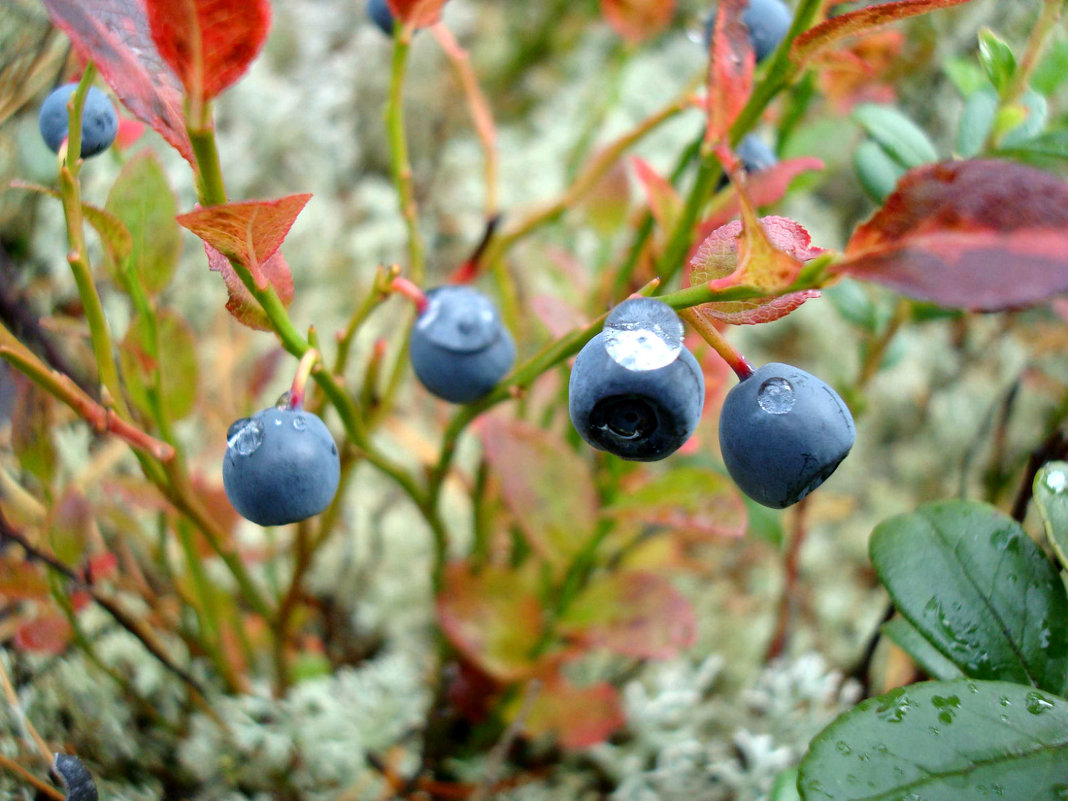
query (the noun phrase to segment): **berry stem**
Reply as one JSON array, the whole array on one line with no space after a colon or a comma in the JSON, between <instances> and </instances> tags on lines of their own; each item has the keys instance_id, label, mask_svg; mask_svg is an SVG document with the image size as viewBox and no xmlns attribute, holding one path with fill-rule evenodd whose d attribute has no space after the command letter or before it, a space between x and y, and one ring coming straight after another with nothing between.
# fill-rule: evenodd
<instances>
[{"instance_id":1,"label":"berry stem","mask_svg":"<svg viewBox=\"0 0 1068 801\"><path fill-rule=\"evenodd\" d=\"M410 280L400 276L396 276L390 283L389 288L391 292L402 295L413 303L418 314L423 314L426 310L429 304L428 298L423 290Z\"/></svg>"},{"instance_id":2,"label":"berry stem","mask_svg":"<svg viewBox=\"0 0 1068 801\"><path fill-rule=\"evenodd\" d=\"M299 410L303 408L306 386L313 368L320 358L318 351L310 347L301 358L290 389L288 405L289 410Z\"/></svg>"},{"instance_id":3,"label":"berry stem","mask_svg":"<svg viewBox=\"0 0 1068 801\"><path fill-rule=\"evenodd\" d=\"M399 25L395 36L390 85L386 109L386 121L391 160L391 170L403 217L408 231L409 268L416 281L422 281L424 269L424 249L418 226L418 215L407 143L403 103L403 92L413 27L405 22Z\"/></svg>"},{"instance_id":4,"label":"berry stem","mask_svg":"<svg viewBox=\"0 0 1068 801\"><path fill-rule=\"evenodd\" d=\"M694 308L680 309L679 314L724 360L733 370L740 381L744 381L754 372L754 368L743 355L728 342L709 320L700 315Z\"/></svg>"}]
</instances>

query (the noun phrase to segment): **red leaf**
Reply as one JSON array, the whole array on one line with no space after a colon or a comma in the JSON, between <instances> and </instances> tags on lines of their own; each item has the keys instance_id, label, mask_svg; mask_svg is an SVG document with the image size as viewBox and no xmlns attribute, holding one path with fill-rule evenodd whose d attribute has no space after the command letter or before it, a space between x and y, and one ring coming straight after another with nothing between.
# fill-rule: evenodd
<instances>
[{"instance_id":1,"label":"red leaf","mask_svg":"<svg viewBox=\"0 0 1068 801\"><path fill-rule=\"evenodd\" d=\"M675 0L601 0L602 13L610 26L624 39L633 43L645 41L663 31L670 23L675 11Z\"/></svg>"},{"instance_id":2,"label":"red leaf","mask_svg":"<svg viewBox=\"0 0 1068 801\"><path fill-rule=\"evenodd\" d=\"M943 306L992 311L1028 306L1068 290L1068 182L1042 171L1011 162L974 160L927 165L908 171L884 205L870 220L857 228L844 251L845 259L832 266L831 270L886 285L912 297L932 301Z\"/></svg>"},{"instance_id":3,"label":"red leaf","mask_svg":"<svg viewBox=\"0 0 1068 801\"><path fill-rule=\"evenodd\" d=\"M585 461L552 432L495 415L480 419L478 426L486 458L500 484L501 495L535 550L544 558L556 565L563 565L580 550L593 529L597 513L597 497L590 471Z\"/></svg>"},{"instance_id":4,"label":"red leaf","mask_svg":"<svg viewBox=\"0 0 1068 801\"><path fill-rule=\"evenodd\" d=\"M132 114L153 128L191 164L196 163L186 129L181 82L160 56L153 41L142 0L93 0L92 4L81 0L41 0L54 24L67 34L79 56L93 61L101 75Z\"/></svg>"},{"instance_id":5,"label":"red leaf","mask_svg":"<svg viewBox=\"0 0 1068 801\"><path fill-rule=\"evenodd\" d=\"M205 241L204 246L208 258L210 270L221 273L228 291L228 300L225 308L241 323L253 329L271 331L270 321L260 305L242 282L227 258ZM287 263L280 252L276 252L261 267L283 304L288 307L294 297L294 290L292 276Z\"/></svg>"},{"instance_id":6,"label":"red leaf","mask_svg":"<svg viewBox=\"0 0 1068 801\"><path fill-rule=\"evenodd\" d=\"M745 259L746 233L741 221L735 220L713 231L698 247L690 262L689 281L691 285L706 283L719 287L741 284L767 288L771 291L784 285L783 281L774 264L767 265L755 263L753 256L747 265ZM757 250L774 251L783 255L799 267L802 262L814 258L824 251L812 244L810 235L801 225L792 219L779 216L767 216L759 220L760 235L748 238L763 240L766 244L756 245ZM790 277L786 285L794 279Z\"/></svg>"},{"instance_id":7,"label":"red leaf","mask_svg":"<svg viewBox=\"0 0 1068 801\"><path fill-rule=\"evenodd\" d=\"M73 632L68 619L57 611L36 617L19 627L14 634L14 645L22 651L55 655L63 653L69 643Z\"/></svg>"},{"instance_id":8,"label":"red leaf","mask_svg":"<svg viewBox=\"0 0 1068 801\"><path fill-rule=\"evenodd\" d=\"M271 11L268 0L145 0L152 38L161 56L177 75L195 105L210 100L233 83L243 74L262 47L270 27Z\"/></svg>"},{"instance_id":9,"label":"red leaf","mask_svg":"<svg viewBox=\"0 0 1068 801\"><path fill-rule=\"evenodd\" d=\"M683 207L683 203L677 192L670 182L657 173L645 160L637 156L633 156L631 160L638 178L644 188L650 210L661 231L672 231Z\"/></svg>"},{"instance_id":10,"label":"red leaf","mask_svg":"<svg viewBox=\"0 0 1068 801\"><path fill-rule=\"evenodd\" d=\"M690 602L664 578L653 573L634 571L608 574L590 584L567 610L560 622L561 631L589 645L608 649L620 654L637 658L668 659L675 657L681 650L692 646L696 638L696 616Z\"/></svg>"},{"instance_id":11,"label":"red leaf","mask_svg":"<svg viewBox=\"0 0 1068 801\"><path fill-rule=\"evenodd\" d=\"M786 160L746 176L745 189L753 205L758 208L774 204L784 196L794 178L805 172L824 169L824 161L814 157L800 157ZM731 194L727 202L715 211L699 225L697 237L699 243L713 232L739 215L741 208L737 192Z\"/></svg>"},{"instance_id":12,"label":"red leaf","mask_svg":"<svg viewBox=\"0 0 1068 801\"><path fill-rule=\"evenodd\" d=\"M522 722L524 732L529 738L554 734L562 747L575 749L588 747L604 741L624 724L625 719L618 691L611 685L603 682L581 687L573 685L555 671L552 676L546 679L529 705ZM517 699L506 712L513 720L522 708L522 699Z\"/></svg>"},{"instance_id":13,"label":"red leaf","mask_svg":"<svg viewBox=\"0 0 1068 801\"><path fill-rule=\"evenodd\" d=\"M791 46L790 57L797 63L802 63L817 53L831 47L841 39L863 33L882 25L898 20L965 3L970 0L894 0L848 12L829 19L815 26L796 38Z\"/></svg>"},{"instance_id":14,"label":"red leaf","mask_svg":"<svg viewBox=\"0 0 1068 801\"><path fill-rule=\"evenodd\" d=\"M708 318L734 325L752 325L769 323L781 319L794 311L810 299L820 297L820 291L813 289L790 293L767 300L757 300L759 299L704 304L697 312Z\"/></svg>"},{"instance_id":15,"label":"red leaf","mask_svg":"<svg viewBox=\"0 0 1068 801\"><path fill-rule=\"evenodd\" d=\"M588 320L587 316L558 295L552 294L535 295L530 301L530 308L538 319L545 327L553 338L559 338L578 328L583 327Z\"/></svg>"},{"instance_id":16,"label":"red leaf","mask_svg":"<svg viewBox=\"0 0 1068 801\"><path fill-rule=\"evenodd\" d=\"M535 576L532 571L518 571L489 565L476 573L467 562L454 562L447 567L442 590L437 599L437 616L446 636L463 656L491 676L502 681L513 681L528 676L538 663L532 655L541 639L543 610L535 589Z\"/></svg>"},{"instance_id":17,"label":"red leaf","mask_svg":"<svg viewBox=\"0 0 1068 801\"><path fill-rule=\"evenodd\" d=\"M201 208L177 217L178 222L228 258L236 260L250 270L258 288L265 289L270 281L264 265L279 248L296 218L310 198L311 194L297 194L275 200L237 202Z\"/></svg>"},{"instance_id":18,"label":"red leaf","mask_svg":"<svg viewBox=\"0 0 1068 801\"><path fill-rule=\"evenodd\" d=\"M725 140L734 121L745 106L752 91L755 55L746 25L742 21L742 15L748 5L747 0L723 0L719 7L710 48L711 52L708 79L708 121L705 140L712 145Z\"/></svg>"},{"instance_id":19,"label":"red leaf","mask_svg":"<svg viewBox=\"0 0 1068 801\"><path fill-rule=\"evenodd\" d=\"M448 0L387 0L390 10L394 18L401 20L413 27L428 27L435 24L439 21L443 7Z\"/></svg>"}]
</instances>

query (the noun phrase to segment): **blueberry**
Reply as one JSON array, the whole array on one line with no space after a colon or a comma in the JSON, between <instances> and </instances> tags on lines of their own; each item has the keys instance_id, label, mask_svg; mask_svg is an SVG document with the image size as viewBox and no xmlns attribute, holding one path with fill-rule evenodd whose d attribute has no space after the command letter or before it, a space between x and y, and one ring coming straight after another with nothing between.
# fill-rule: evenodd
<instances>
[{"instance_id":1,"label":"blueberry","mask_svg":"<svg viewBox=\"0 0 1068 801\"><path fill-rule=\"evenodd\" d=\"M371 19L383 33L389 36L393 36L394 21L393 16L388 4L387 0L368 0L367 9L368 14Z\"/></svg>"},{"instance_id":2,"label":"blueberry","mask_svg":"<svg viewBox=\"0 0 1068 801\"><path fill-rule=\"evenodd\" d=\"M683 345L683 326L676 314L666 303L650 298L634 298L619 304L607 317L603 330L587 343L575 359L569 382L569 414L575 428L585 441L594 447L633 461L655 461L666 457L681 447L693 433L701 414L705 391L703 374L695 358Z\"/></svg>"},{"instance_id":3,"label":"blueberry","mask_svg":"<svg viewBox=\"0 0 1068 801\"><path fill-rule=\"evenodd\" d=\"M721 412L719 432L722 455L728 471L740 489L758 503L773 508L784 508L799 501L824 482L848 454L855 440L855 423L843 399L827 384L803 370L781 363L768 363L737 384L728 394Z\"/></svg>"},{"instance_id":4,"label":"blueberry","mask_svg":"<svg viewBox=\"0 0 1068 801\"><path fill-rule=\"evenodd\" d=\"M778 163L776 155L766 143L759 137L753 134L746 134L739 143L736 149L736 154L743 164L745 170L749 173L757 173Z\"/></svg>"},{"instance_id":5,"label":"blueberry","mask_svg":"<svg viewBox=\"0 0 1068 801\"><path fill-rule=\"evenodd\" d=\"M233 423L227 433L227 449L223 464L223 478L225 491L232 505L246 519L263 526L282 525L306 519L324 510L332 500L339 484L340 466L336 444L321 419L314 414L300 409L270 407Z\"/></svg>"},{"instance_id":6,"label":"blueberry","mask_svg":"<svg viewBox=\"0 0 1068 801\"><path fill-rule=\"evenodd\" d=\"M428 305L419 315L413 328L410 345L410 359L417 377L427 390L439 398L455 403L472 402L488 394L511 369L516 354L514 340L502 323L498 311L490 299L470 286L448 285L427 291Z\"/></svg>"},{"instance_id":7,"label":"blueberry","mask_svg":"<svg viewBox=\"0 0 1068 801\"><path fill-rule=\"evenodd\" d=\"M118 117L114 106L106 93L91 85L85 99L82 116L82 128L81 157L86 158L106 150L114 141L118 128ZM39 115L39 128L44 141L53 152L58 152L63 141L68 136L69 120L67 102L77 87L77 83L69 83L54 90L43 103Z\"/></svg>"},{"instance_id":8,"label":"blueberry","mask_svg":"<svg viewBox=\"0 0 1068 801\"><path fill-rule=\"evenodd\" d=\"M786 34L792 22L793 14L782 0L750 0L742 16L742 20L749 30L749 36L758 62L763 60L775 50ZM705 46L709 47L715 26L716 12L712 11L705 24Z\"/></svg>"}]
</instances>

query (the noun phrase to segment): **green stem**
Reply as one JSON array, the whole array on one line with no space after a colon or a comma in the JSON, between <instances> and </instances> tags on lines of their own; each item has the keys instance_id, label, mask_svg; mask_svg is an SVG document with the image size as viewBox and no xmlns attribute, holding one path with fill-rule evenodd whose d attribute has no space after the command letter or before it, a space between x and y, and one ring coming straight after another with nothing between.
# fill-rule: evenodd
<instances>
[{"instance_id":1,"label":"green stem","mask_svg":"<svg viewBox=\"0 0 1068 801\"><path fill-rule=\"evenodd\" d=\"M408 58L413 30L408 24L399 25L394 43L390 87L385 115L390 149L392 173L400 204L402 215L408 230L409 270L414 282L421 285L424 275L424 248L418 228L418 216L412 179L412 172L407 145L403 103L403 91L407 70Z\"/></svg>"}]
</instances>

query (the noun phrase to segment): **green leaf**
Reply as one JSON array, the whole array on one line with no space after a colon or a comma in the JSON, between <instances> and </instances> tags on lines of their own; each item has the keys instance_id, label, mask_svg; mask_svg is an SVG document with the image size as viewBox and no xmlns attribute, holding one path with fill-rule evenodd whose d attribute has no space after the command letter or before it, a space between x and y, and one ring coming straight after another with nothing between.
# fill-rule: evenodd
<instances>
[{"instance_id":1,"label":"green leaf","mask_svg":"<svg viewBox=\"0 0 1068 801\"><path fill-rule=\"evenodd\" d=\"M769 801L800 801L801 797L797 788L798 772L797 768L789 768L779 773L776 777L771 789L769 796Z\"/></svg>"},{"instance_id":2,"label":"green leaf","mask_svg":"<svg viewBox=\"0 0 1068 801\"><path fill-rule=\"evenodd\" d=\"M1017 106L1024 116L1022 123L1009 130L1000 141L1000 147L1011 147L1025 143L1041 133L1045 126L1048 119L1048 104L1045 97L1030 89L1022 95Z\"/></svg>"},{"instance_id":3,"label":"green leaf","mask_svg":"<svg viewBox=\"0 0 1068 801\"><path fill-rule=\"evenodd\" d=\"M181 251L181 233L175 218L178 212L176 198L170 187L161 163L152 151L143 150L125 164L110 191L105 207L123 223L133 237L129 266L135 274L140 276L148 293L157 293L167 286L174 274Z\"/></svg>"},{"instance_id":4,"label":"green leaf","mask_svg":"<svg viewBox=\"0 0 1068 801\"><path fill-rule=\"evenodd\" d=\"M154 353L151 324L143 315L135 317L121 345L120 358L130 400L145 414L154 420L154 404L151 396L158 392L163 401L172 420L181 419L193 411L197 395L199 374L197 360L196 341L187 323L174 311L164 310L157 317L155 323L159 348L158 354ZM160 372L161 387L155 388L154 375L157 368Z\"/></svg>"},{"instance_id":5,"label":"green leaf","mask_svg":"<svg viewBox=\"0 0 1068 801\"><path fill-rule=\"evenodd\" d=\"M965 103L958 129L956 146L957 154L962 157L969 158L979 155L983 150L994 124L999 105L999 99L996 92L991 87L984 87L969 95Z\"/></svg>"},{"instance_id":6,"label":"green leaf","mask_svg":"<svg viewBox=\"0 0 1068 801\"><path fill-rule=\"evenodd\" d=\"M834 721L813 740L800 768L799 787L803 801L969 801L986 798L1014 801L1055 801L1068 797L1068 701L1018 684L961 679L949 682L927 682L904 687L867 700Z\"/></svg>"},{"instance_id":7,"label":"green leaf","mask_svg":"<svg viewBox=\"0 0 1068 801\"><path fill-rule=\"evenodd\" d=\"M906 172L906 168L900 165L876 142L869 140L863 140L854 151L853 162L854 169L863 190L874 202L882 204L893 191L899 179Z\"/></svg>"},{"instance_id":8,"label":"green leaf","mask_svg":"<svg viewBox=\"0 0 1068 801\"><path fill-rule=\"evenodd\" d=\"M1048 558L1015 521L984 503L952 501L922 505L916 512L893 517L876 527L869 544L872 562L900 612L948 659L970 677L1015 681L1062 693L1068 668L1068 598L1058 573Z\"/></svg>"},{"instance_id":9,"label":"green leaf","mask_svg":"<svg viewBox=\"0 0 1068 801\"><path fill-rule=\"evenodd\" d=\"M1049 132L1026 141L1018 143L1011 147L1002 147L998 149L997 155L1040 166L1057 165L1063 166L1063 162L1068 160L1068 130L1061 129Z\"/></svg>"},{"instance_id":10,"label":"green leaf","mask_svg":"<svg viewBox=\"0 0 1068 801\"><path fill-rule=\"evenodd\" d=\"M943 70L962 96L966 98L980 89L989 85L986 77L981 67L977 65L971 57L961 56L948 58L943 65Z\"/></svg>"},{"instance_id":11,"label":"green leaf","mask_svg":"<svg viewBox=\"0 0 1068 801\"><path fill-rule=\"evenodd\" d=\"M942 680L962 678L963 674L958 667L939 652L918 630L902 617L895 617L880 627L880 632L903 650L931 677Z\"/></svg>"},{"instance_id":12,"label":"green leaf","mask_svg":"<svg viewBox=\"0 0 1068 801\"><path fill-rule=\"evenodd\" d=\"M888 105L867 103L857 106L852 115L854 119L885 152L892 159L906 169L912 168L937 161L938 155L933 145L925 133L910 119L897 109Z\"/></svg>"},{"instance_id":13,"label":"green leaf","mask_svg":"<svg viewBox=\"0 0 1068 801\"><path fill-rule=\"evenodd\" d=\"M1068 570L1068 462L1059 461L1046 463L1036 476L1033 487L1033 496L1038 507L1048 541L1053 548L1062 566Z\"/></svg>"},{"instance_id":14,"label":"green leaf","mask_svg":"<svg viewBox=\"0 0 1068 801\"><path fill-rule=\"evenodd\" d=\"M1016 61L1011 49L998 35L988 28L984 27L979 32L979 60L990 82L999 93L1004 90L1015 73L1016 67Z\"/></svg>"},{"instance_id":15,"label":"green leaf","mask_svg":"<svg viewBox=\"0 0 1068 801\"><path fill-rule=\"evenodd\" d=\"M1030 83L1035 90L1044 95L1051 95L1063 85L1068 76L1068 39L1061 38L1048 45L1045 52L1031 76Z\"/></svg>"}]
</instances>

